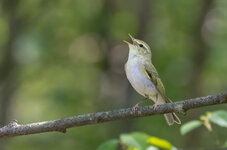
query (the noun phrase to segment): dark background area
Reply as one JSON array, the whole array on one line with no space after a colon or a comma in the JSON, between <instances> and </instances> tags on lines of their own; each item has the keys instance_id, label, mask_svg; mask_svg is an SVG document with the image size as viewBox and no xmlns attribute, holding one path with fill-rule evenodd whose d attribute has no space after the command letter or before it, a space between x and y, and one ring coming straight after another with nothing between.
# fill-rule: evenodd
<instances>
[{"instance_id":1,"label":"dark background area","mask_svg":"<svg viewBox=\"0 0 227 150\"><path fill-rule=\"evenodd\" d=\"M223 91L227 88L227 63L226 59L227 53L227 0L189 0L183 1L173 0L169 1L163 0L127 0L123 1L119 0L7 0L0 0L0 127L6 124L11 120L16 119L21 123L29 123L57 119L70 116L94 112L130 107L142 99L129 85L124 72L124 65L127 60L128 46L121 41L129 40L128 33L147 42L151 46L153 63L156 67L166 88L168 97L174 101L213 94ZM66 134L56 133L48 133L18 137L0 140L0 150L10 150L14 149L21 150L39 150L43 148L51 150L72 149L94 149L103 142L112 138L118 138L120 134L135 131L145 132L150 135L166 139L177 147L213 147L215 143L212 135L207 132L205 128L198 129L185 136L181 136L179 130L180 126L176 125L169 127L166 123L162 115L128 120L112 122L102 124L69 129ZM200 115L206 112L221 109L226 109L226 105L207 107L189 111L187 116L179 115L183 123L193 119L199 119ZM214 127L217 136L223 141L227 140L226 130Z\"/></svg>"}]
</instances>

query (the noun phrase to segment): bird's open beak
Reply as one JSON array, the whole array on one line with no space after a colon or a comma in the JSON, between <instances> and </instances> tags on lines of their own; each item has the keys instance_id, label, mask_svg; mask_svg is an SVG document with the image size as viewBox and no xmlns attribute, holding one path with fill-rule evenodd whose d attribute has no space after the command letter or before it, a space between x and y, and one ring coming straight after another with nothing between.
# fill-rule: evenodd
<instances>
[{"instance_id":1,"label":"bird's open beak","mask_svg":"<svg viewBox=\"0 0 227 150\"><path fill-rule=\"evenodd\" d=\"M131 39L133 43L129 43L129 42L124 40L123 42L124 42L129 45L131 44L135 45L136 43L136 41L134 37L129 34L128 34Z\"/></svg>"},{"instance_id":2,"label":"bird's open beak","mask_svg":"<svg viewBox=\"0 0 227 150\"><path fill-rule=\"evenodd\" d=\"M124 40L122 41L129 45L132 44L127 41Z\"/></svg>"}]
</instances>

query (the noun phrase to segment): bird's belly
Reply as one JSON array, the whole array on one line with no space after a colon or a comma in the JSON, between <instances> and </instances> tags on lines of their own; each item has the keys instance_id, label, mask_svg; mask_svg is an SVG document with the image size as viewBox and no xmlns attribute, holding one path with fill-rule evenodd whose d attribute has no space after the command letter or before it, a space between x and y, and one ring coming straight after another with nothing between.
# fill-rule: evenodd
<instances>
[{"instance_id":1,"label":"bird's belly","mask_svg":"<svg viewBox=\"0 0 227 150\"><path fill-rule=\"evenodd\" d=\"M133 64L127 63L126 66L126 74L129 81L135 90L140 94L144 96L149 96L150 98L157 94L157 91L154 84L152 83L144 73L142 69L142 65L140 64Z\"/></svg>"}]
</instances>

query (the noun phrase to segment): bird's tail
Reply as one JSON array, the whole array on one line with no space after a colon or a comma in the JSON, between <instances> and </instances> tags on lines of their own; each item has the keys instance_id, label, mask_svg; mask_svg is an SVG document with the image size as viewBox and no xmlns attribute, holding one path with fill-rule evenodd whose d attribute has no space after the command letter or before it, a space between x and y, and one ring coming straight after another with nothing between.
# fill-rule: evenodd
<instances>
[{"instance_id":1,"label":"bird's tail","mask_svg":"<svg viewBox=\"0 0 227 150\"><path fill-rule=\"evenodd\" d=\"M181 124L181 121L180 120L174 112L172 113L168 113L164 114L166 120L168 124L169 125L173 125L175 121L177 124ZM157 105L158 104L172 103L172 102L168 97L160 95L159 97L158 95L158 99L155 104Z\"/></svg>"},{"instance_id":2,"label":"bird's tail","mask_svg":"<svg viewBox=\"0 0 227 150\"><path fill-rule=\"evenodd\" d=\"M181 124L181 121L180 120L175 113L166 113L168 114L164 114L166 120L168 124L169 125L173 125L175 121L177 124Z\"/></svg>"}]
</instances>

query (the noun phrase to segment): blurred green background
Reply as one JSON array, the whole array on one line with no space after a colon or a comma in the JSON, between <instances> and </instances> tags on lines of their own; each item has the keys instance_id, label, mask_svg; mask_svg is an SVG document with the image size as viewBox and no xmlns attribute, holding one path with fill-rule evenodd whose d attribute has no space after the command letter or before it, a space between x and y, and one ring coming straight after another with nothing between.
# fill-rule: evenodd
<instances>
[{"instance_id":1,"label":"blurred green background","mask_svg":"<svg viewBox=\"0 0 227 150\"><path fill-rule=\"evenodd\" d=\"M0 0L0 127L6 124L11 120L16 119L21 123L29 123L57 119L70 116L94 112L130 107L142 99L129 85L124 72L124 65L127 60L128 48L121 40L129 40L128 33L147 42L151 47L153 55L153 63L156 67L166 88L168 97L174 101L217 93L227 90L227 0L187 0L183 1L173 0L169 1L165 0L94 0ZM169 127L166 123L163 116L153 116L130 120L118 121L95 125L79 127L68 129L66 134L58 133L47 133L4 139L0 140L0 150L35 150L46 149L51 150L72 149L89 150L94 149L103 142L112 138L118 138L120 134L135 131L139 131L168 140L177 147L214 147L213 137L203 128L184 136L180 136L179 125ZM189 111L187 116L179 115L183 123L193 119L199 119L199 116L207 111L226 109L226 105L217 105ZM227 138L226 129L217 128L216 132L219 138L225 142Z\"/></svg>"}]
</instances>

